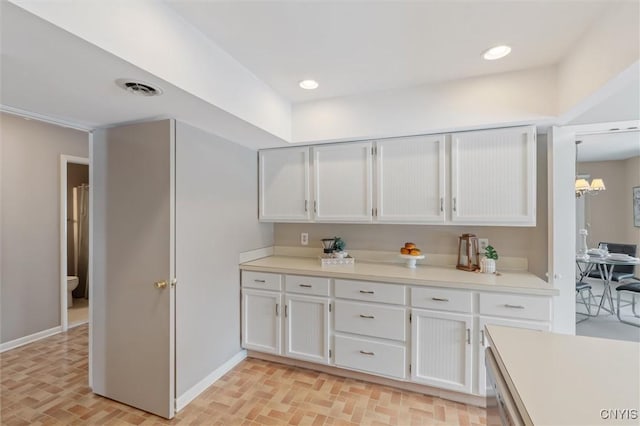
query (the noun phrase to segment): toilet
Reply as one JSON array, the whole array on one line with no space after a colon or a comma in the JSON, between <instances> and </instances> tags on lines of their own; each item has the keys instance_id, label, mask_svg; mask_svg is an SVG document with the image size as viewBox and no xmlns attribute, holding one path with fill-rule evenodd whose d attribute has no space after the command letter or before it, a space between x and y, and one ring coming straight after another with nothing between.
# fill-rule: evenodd
<instances>
[{"instance_id":1,"label":"toilet","mask_svg":"<svg viewBox=\"0 0 640 426\"><path fill-rule=\"evenodd\" d=\"M67 304L67 308L69 308L73 306L73 300L72 291L77 288L79 282L79 278L76 276L67 276L67 289L68 293Z\"/></svg>"}]
</instances>

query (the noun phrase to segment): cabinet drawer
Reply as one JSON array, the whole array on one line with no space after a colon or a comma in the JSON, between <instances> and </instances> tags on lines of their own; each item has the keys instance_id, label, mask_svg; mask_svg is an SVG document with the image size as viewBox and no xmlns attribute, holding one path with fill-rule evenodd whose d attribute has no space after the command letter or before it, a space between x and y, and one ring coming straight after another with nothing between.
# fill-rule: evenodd
<instances>
[{"instance_id":1,"label":"cabinet drawer","mask_svg":"<svg viewBox=\"0 0 640 426\"><path fill-rule=\"evenodd\" d=\"M480 293L480 314L487 315L506 317L529 319L544 321L550 321L551 298L542 296L518 295L506 294Z\"/></svg>"},{"instance_id":2,"label":"cabinet drawer","mask_svg":"<svg viewBox=\"0 0 640 426\"><path fill-rule=\"evenodd\" d=\"M249 288L253 288L267 290L282 291L282 276L279 274L250 271L242 271L242 287Z\"/></svg>"},{"instance_id":3,"label":"cabinet drawer","mask_svg":"<svg viewBox=\"0 0 640 426\"><path fill-rule=\"evenodd\" d=\"M406 309L401 307L396 307L364 303L360 303L336 300L335 305L335 330L349 333L360 334L369 336L404 341L406 340Z\"/></svg>"},{"instance_id":4,"label":"cabinet drawer","mask_svg":"<svg viewBox=\"0 0 640 426\"><path fill-rule=\"evenodd\" d=\"M385 376L403 379L406 377L406 348L400 344L382 343L363 339L341 336L335 336L335 365Z\"/></svg>"},{"instance_id":5,"label":"cabinet drawer","mask_svg":"<svg viewBox=\"0 0 640 426\"><path fill-rule=\"evenodd\" d=\"M415 307L433 309L446 311L463 312L468 313L472 312L472 293L468 291L453 290L438 288L411 288L411 305Z\"/></svg>"},{"instance_id":6,"label":"cabinet drawer","mask_svg":"<svg viewBox=\"0 0 640 426\"><path fill-rule=\"evenodd\" d=\"M328 297L330 293L329 278L291 275L285 275L285 288L287 292L323 296Z\"/></svg>"},{"instance_id":7,"label":"cabinet drawer","mask_svg":"<svg viewBox=\"0 0 640 426\"><path fill-rule=\"evenodd\" d=\"M405 286L399 285L360 281L335 279L335 296L339 298L343 298L367 301L390 303L391 304L406 304Z\"/></svg>"}]
</instances>

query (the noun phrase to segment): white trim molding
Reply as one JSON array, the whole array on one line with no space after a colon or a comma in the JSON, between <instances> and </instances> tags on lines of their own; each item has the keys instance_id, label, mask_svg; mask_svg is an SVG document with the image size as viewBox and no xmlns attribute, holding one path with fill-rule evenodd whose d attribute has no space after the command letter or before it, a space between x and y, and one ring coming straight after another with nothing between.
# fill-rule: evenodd
<instances>
[{"instance_id":1,"label":"white trim molding","mask_svg":"<svg viewBox=\"0 0 640 426\"><path fill-rule=\"evenodd\" d=\"M61 325L53 328L45 330L29 335L10 341L0 344L0 353L23 346L30 343L49 337L56 334L60 333L62 330Z\"/></svg>"},{"instance_id":2,"label":"white trim molding","mask_svg":"<svg viewBox=\"0 0 640 426\"><path fill-rule=\"evenodd\" d=\"M89 126L75 122L51 117L46 115L28 111L0 104L0 111L10 114L47 123L59 126L73 129L87 132L92 130L94 128Z\"/></svg>"},{"instance_id":3,"label":"white trim molding","mask_svg":"<svg viewBox=\"0 0 640 426\"><path fill-rule=\"evenodd\" d=\"M247 354L246 350L242 350L235 355L191 388L178 397L176 399L176 412L180 411L196 398L210 386L232 369L246 358Z\"/></svg>"}]
</instances>

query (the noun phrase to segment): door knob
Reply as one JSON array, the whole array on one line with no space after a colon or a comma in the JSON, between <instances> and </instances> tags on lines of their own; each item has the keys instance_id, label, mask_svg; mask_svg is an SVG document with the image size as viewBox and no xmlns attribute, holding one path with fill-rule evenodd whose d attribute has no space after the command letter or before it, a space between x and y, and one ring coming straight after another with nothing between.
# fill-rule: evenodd
<instances>
[{"instance_id":1,"label":"door knob","mask_svg":"<svg viewBox=\"0 0 640 426\"><path fill-rule=\"evenodd\" d=\"M167 286L167 282L165 281L158 281L154 283L154 286L158 289L165 289Z\"/></svg>"}]
</instances>

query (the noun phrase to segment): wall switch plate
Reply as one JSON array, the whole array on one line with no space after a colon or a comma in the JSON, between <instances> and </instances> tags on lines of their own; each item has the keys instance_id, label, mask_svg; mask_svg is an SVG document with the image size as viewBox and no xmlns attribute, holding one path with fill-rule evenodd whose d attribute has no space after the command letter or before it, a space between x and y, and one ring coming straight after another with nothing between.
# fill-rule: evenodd
<instances>
[{"instance_id":1,"label":"wall switch plate","mask_svg":"<svg viewBox=\"0 0 640 426\"><path fill-rule=\"evenodd\" d=\"M308 233L301 233L300 236L300 241L301 245L308 245Z\"/></svg>"},{"instance_id":2,"label":"wall switch plate","mask_svg":"<svg viewBox=\"0 0 640 426\"><path fill-rule=\"evenodd\" d=\"M479 251L483 254L486 248L489 244L489 242L488 238L479 238L478 241Z\"/></svg>"}]
</instances>

